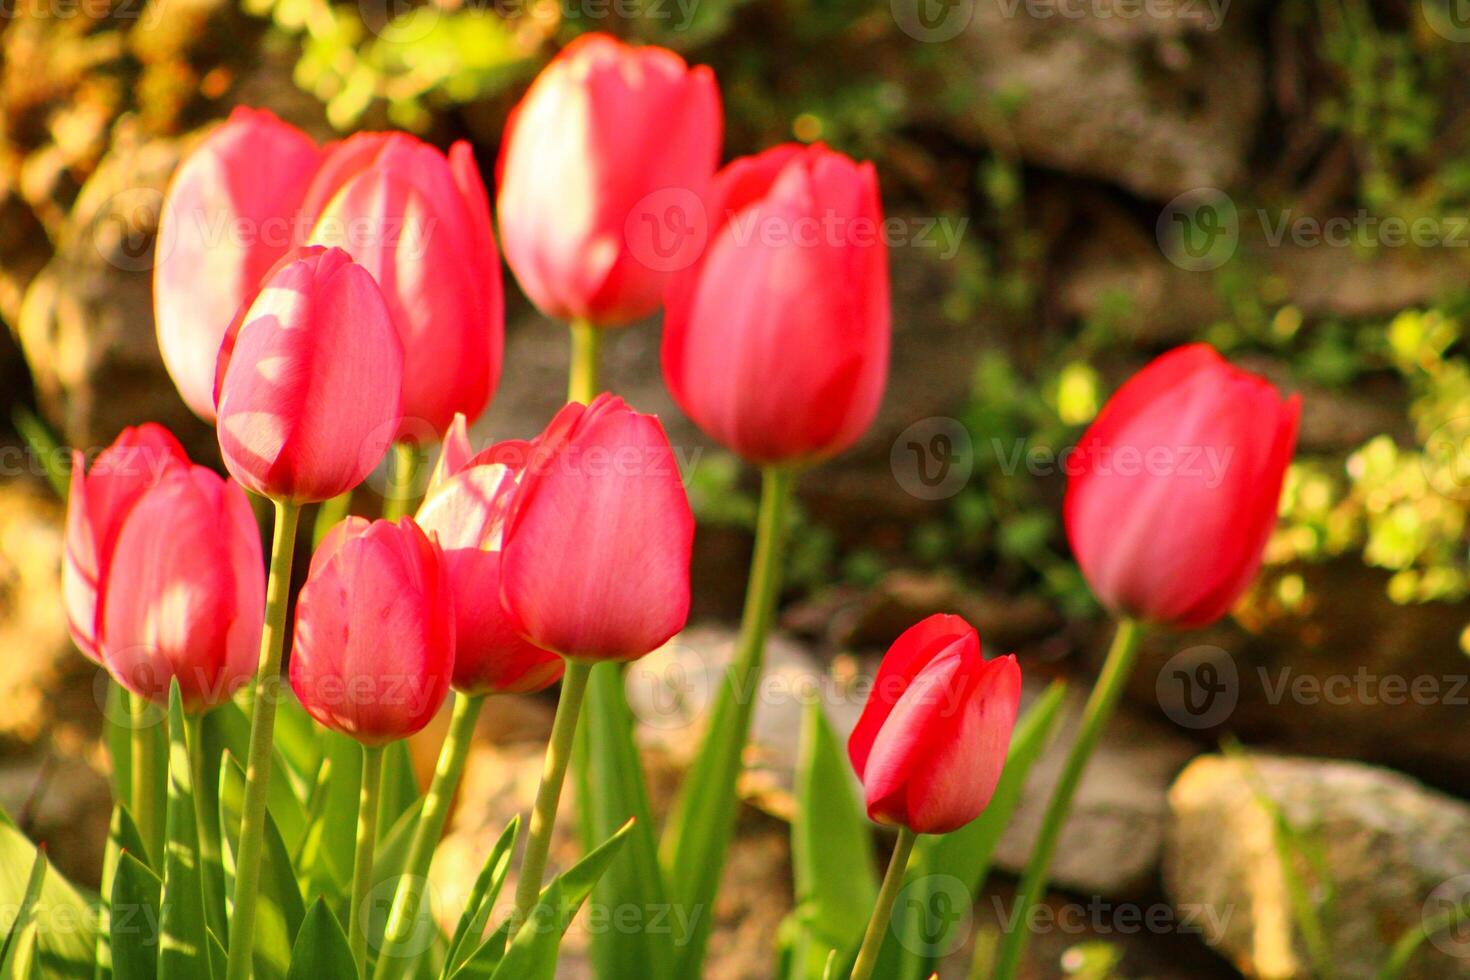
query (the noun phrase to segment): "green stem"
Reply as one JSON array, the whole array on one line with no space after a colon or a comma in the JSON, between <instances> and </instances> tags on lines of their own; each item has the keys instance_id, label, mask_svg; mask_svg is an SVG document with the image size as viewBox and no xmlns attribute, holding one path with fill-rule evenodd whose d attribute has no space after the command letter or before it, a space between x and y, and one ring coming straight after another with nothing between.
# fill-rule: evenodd
<instances>
[{"instance_id":1,"label":"green stem","mask_svg":"<svg viewBox=\"0 0 1470 980\"><path fill-rule=\"evenodd\" d=\"M583 319L571 323L571 347L568 400L589 404L599 392L599 366L602 335L598 328Z\"/></svg>"},{"instance_id":2,"label":"green stem","mask_svg":"<svg viewBox=\"0 0 1470 980\"><path fill-rule=\"evenodd\" d=\"M418 498L417 485L422 459L422 451L412 443L400 441L394 444L392 479L383 505L383 518L390 521L396 521L410 512Z\"/></svg>"},{"instance_id":3,"label":"green stem","mask_svg":"<svg viewBox=\"0 0 1470 980\"><path fill-rule=\"evenodd\" d=\"M1050 864L1060 833L1064 826L1076 791L1090 759L1134 668L1142 627L1134 619L1124 619L1119 622L1102 670L1085 706L1076 738L1053 791L1015 897L1017 927L1005 935L993 977L997 980L1014 980L1029 939L1029 931L1018 924L1028 922L1031 909L1040 901L1045 889Z\"/></svg>"},{"instance_id":4,"label":"green stem","mask_svg":"<svg viewBox=\"0 0 1470 980\"><path fill-rule=\"evenodd\" d=\"M128 692L131 715L131 760L130 769L133 815L140 834L159 870L163 867L165 831L159 804L164 787L156 745L156 725L160 722L156 708L144 695Z\"/></svg>"},{"instance_id":5,"label":"green stem","mask_svg":"<svg viewBox=\"0 0 1470 980\"><path fill-rule=\"evenodd\" d=\"M430 867L434 850L442 835L452 799L459 786L475 727L485 698L456 693L449 729L441 748L434 775L415 827L403 875L399 878L374 975L375 980L396 980L412 962L412 956L398 953L398 948L408 940L418 919L425 890L423 886Z\"/></svg>"},{"instance_id":6,"label":"green stem","mask_svg":"<svg viewBox=\"0 0 1470 980\"><path fill-rule=\"evenodd\" d=\"M259 663L251 699L252 715L233 902L229 952L226 980L249 980L252 970L254 924L264 836L276 710L279 700L280 669L286 628L287 604L300 504L277 501Z\"/></svg>"},{"instance_id":7,"label":"green stem","mask_svg":"<svg viewBox=\"0 0 1470 980\"><path fill-rule=\"evenodd\" d=\"M204 890L206 923L217 936L227 936L227 928L220 905L223 893L223 879L216 874L221 867L220 832L218 819L211 816L205 796L203 773L203 714L185 713L184 720L191 774L192 793L200 855L201 874Z\"/></svg>"},{"instance_id":8,"label":"green stem","mask_svg":"<svg viewBox=\"0 0 1470 980\"><path fill-rule=\"evenodd\" d=\"M367 946L369 921L364 913L372 883L374 852L376 846L379 800L382 781L383 746L364 746L359 801L348 932L350 946L359 977L366 980L368 973Z\"/></svg>"},{"instance_id":9,"label":"green stem","mask_svg":"<svg viewBox=\"0 0 1470 980\"><path fill-rule=\"evenodd\" d=\"M910 858L918 836L914 831L906 827L901 827L881 888L851 975L851 980L869 980L875 968L891 918L894 905L902 885Z\"/></svg>"},{"instance_id":10,"label":"green stem","mask_svg":"<svg viewBox=\"0 0 1470 980\"><path fill-rule=\"evenodd\" d=\"M331 528L342 521L350 513L353 491L349 489L336 497L328 499L319 505L313 524L312 541L314 548Z\"/></svg>"},{"instance_id":11,"label":"green stem","mask_svg":"<svg viewBox=\"0 0 1470 980\"><path fill-rule=\"evenodd\" d=\"M528 919L537 902L547 862L551 838L562 789L572 751L576 728L592 667L592 663L568 659L553 727L547 748L541 781L531 815L529 834L517 884L515 918L512 924L512 936Z\"/></svg>"}]
</instances>

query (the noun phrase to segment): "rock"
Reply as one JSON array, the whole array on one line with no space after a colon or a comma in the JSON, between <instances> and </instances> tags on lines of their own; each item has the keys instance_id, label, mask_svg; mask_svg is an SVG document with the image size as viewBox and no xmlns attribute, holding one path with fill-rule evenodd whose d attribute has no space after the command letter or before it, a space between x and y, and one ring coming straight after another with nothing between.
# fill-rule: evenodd
<instances>
[{"instance_id":1,"label":"rock","mask_svg":"<svg viewBox=\"0 0 1470 980\"><path fill-rule=\"evenodd\" d=\"M1470 894L1470 805L1429 790L1401 774L1365 765L1305 758L1251 756L1247 763L1210 755L1193 761L1169 791L1170 818L1163 882L1175 905L1227 910L1222 933L1204 937L1248 975L1266 980L1309 975L1312 966L1295 921L1274 840L1273 820L1256 796L1261 791L1278 805L1288 823L1321 855L1317 867L1328 869L1335 892L1332 915L1323 923L1339 976L1352 980L1376 976L1394 942L1405 932ZM1461 935L1444 933L1422 947L1402 975L1424 980L1465 977L1470 969L1470 948ZM1327 885L1305 861L1294 868L1318 902Z\"/></svg>"}]
</instances>

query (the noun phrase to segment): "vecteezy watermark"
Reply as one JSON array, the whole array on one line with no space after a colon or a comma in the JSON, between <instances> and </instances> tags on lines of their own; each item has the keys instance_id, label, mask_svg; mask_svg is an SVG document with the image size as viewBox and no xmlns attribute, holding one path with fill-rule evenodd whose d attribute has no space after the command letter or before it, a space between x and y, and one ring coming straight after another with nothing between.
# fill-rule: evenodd
<instances>
[{"instance_id":1,"label":"vecteezy watermark","mask_svg":"<svg viewBox=\"0 0 1470 980\"><path fill-rule=\"evenodd\" d=\"M1470 873L1448 879L1435 888L1426 899L1421 910L1421 923L1426 936L1438 950L1453 958L1463 962L1470 961Z\"/></svg>"},{"instance_id":2,"label":"vecteezy watermark","mask_svg":"<svg viewBox=\"0 0 1470 980\"><path fill-rule=\"evenodd\" d=\"M910 495L923 500L937 500L949 498L960 492L967 484L973 471L974 459L973 443L967 427L957 419L946 417L931 417L915 422L900 433L890 449L890 467L896 481Z\"/></svg>"},{"instance_id":3,"label":"vecteezy watermark","mask_svg":"<svg viewBox=\"0 0 1470 980\"><path fill-rule=\"evenodd\" d=\"M1459 43L1470 43L1470 0L1421 0L1420 9L1425 20L1432 30L1447 40Z\"/></svg>"},{"instance_id":4,"label":"vecteezy watermark","mask_svg":"<svg viewBox=\"0 0 1470 980\"><path fill-rule=\"evenodd\" d=\"M1163 712L1178 725L1191 729L1206 729L1222 725L1235 710L1240 694L1239 676L1234 659L1227 651L1215 646L1199 645L1181 651L1173 656L1160 670L1156 682L1156 695Z\"/></svg>"},{"instance_id":5,"label":"vecteezy watermark","mask_svg":"<svg viewBox=\"0 0 1470 980\"><path fill-rule=\"evenodd\" d=\"M120 21L128 20L151 21L161 15L161 5L148 3L144 0L0 0L0 21L9 21L24 16L39 20L64 21L80 18L90 22L107 20Z\"/></svg>"},{"instance_id":6,"label":"vecteezy watermark","mask_svg":"<svg viewBox=\"0 0 1470 980\"><path fill-rule=\"evenodd\" d=\"M943 43L954 39L970 25L974 17L977 0L890 0L890 11L896 25L907 35L915 40L926 43Z\"/></svg>"},{"instance_id":7,"label":"vecteezy watermark","mask_svg":"<svg viewBox=\"0 0 1470 980\"><path fill-rule=\"evenodd\" d=\"M1009 909L1001 896L991 896L991 910L1006 933L1022 928L1034 934L1057 933L1065 935L1124 936L1146 934L1163 935L1170 934L1202 936L1207 944L1214 944L1224 937L1235 910L1234 904L1217 905L1198 903L1171 904L1166 902L1144 904L1115 901L1095 895L1084 901L1069 901L1062 904L1040 903L1028 908L1012 905Z\"/></svg>"},{"instance_id":8,"label":"vecteezy watermark","mask_svg":"<svg viewBox=\"0 0 1470 980\"><path fill-rule=\"evenodd\" d=\"M1175 265L1188 271L1210 271L1224 265L1235 253L1239 240L1239 217L1232 199L1220 189L1205 187L1184 192L1170 201L1161 212L1156 223L1156 238L1163 253Z\"/></svg>"},{"instance_id":9,"label":"vecteezy watermark","mask_svg":"<svg viewBox=\"0 0 1470 980\"><path fill-rule=\"evenodd\" d=\"M1022 472L1035 476L1048 476L1059 473L1071 477L1085 472L1098 476L1174 478L1183 481L1195 481L1205 489L1214 490L1223 485L1234 455L1234 448L1191 444L1142 446L1097 446L1084 451L1074 446L1058 451L1043 445L1035 445L1026 440L1007 441L992 438L991 449L1003 474L1009 476Z\"/></svg>"},{"instance_id":10,"label":"vecteezy watermark","mask_svg":"<svg viewBox=\"0 0 1470 980\"><path fill-rule=\"evenodd\" d=\"M1436 428L1425 442L1422 463L1428 483L1443 496L1459 500L1470 500L1470 416L1461 416L1449 420Z\"/></svg>"},{"instance_id":11,"label":"vecteezy watermark","mask_svg":"<svg viewBox=\"0 0 1470 980\"><path fill-rule=\"evenodd\" d=\"M1232 0L994 0L1008 19L1023 16L1042 21L1051 20L1127 21L1150 20L1188 22L1203 31L1212 32L1222 27Z\"/></svg>"},{"instance_id":12,"label":"vecteezy watermark","mask_svg":"<svg viewBox=\"0 0 1470 980\"><path fill-rule=\"evenodd\" d=\"M909 882L898 893L890 926L895 938L905 950L926 958L940 958L959 948L970 934L973 915L973 909L970 891L957 876L939 873L920 876Z\"/></svg>"}]
</instances>

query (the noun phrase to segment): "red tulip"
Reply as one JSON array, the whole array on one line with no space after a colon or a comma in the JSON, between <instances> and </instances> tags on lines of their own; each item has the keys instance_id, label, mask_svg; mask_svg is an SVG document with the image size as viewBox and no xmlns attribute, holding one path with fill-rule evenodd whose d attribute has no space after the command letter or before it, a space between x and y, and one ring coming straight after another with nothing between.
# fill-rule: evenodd
<instances>
[{"instance_id":1,"label":"red tulip","mask_svg":"<svg viewBox=\"0 0 1470 980\"><path fill-rule=\"evenodd\" d=\"M320 161L320 151L308 136L268 112L240 107L186 157L171 179L159 223L153 284L158 341L165 365L188 407L208 422L214 419L213 387L217 354L226 331L241 306L255 294L264 275L292 248L300 244L307 229L298 209Z\"/></svg>"},{"instance_id":2,"label":"red tulip","mask_svg":"<svg viewBox=\"0 0 1470 980\"><path fill-rule=\"evenodd\" d=\"M656 311L668 275L685 249L698 246L698 203L718 162L722 135L722 114L716 81L707 66L689 68L677 54L656 46L631 47L605 34L586 34L567 46L541 73L507 121L498 168L498 212L505 257L527 295L545 314L562 319L585 319L599 326L618 326Z\"/></svg>"},{"instance_id":3,"label":"red tulip","mask_svg":"<svg viewBox=\"0 0 1470 980\"><path fill-rule=\"evenodd\" d=\"M329 532L318 547L298 599L289 676L292 687L302 705L319 723L368 745L379 745L409 736L424 727L444 701L449 687L455 644L453 602L439 549L410 518L394 523L350 517Z\"/></svg>"},{"instance_id":4,"label":"red tulip","mask_svg":"<svg viewBox=\"0 0 1470 980\"><path fill-rule=\"evenodd\" d=\"M404 354L403 418L398 437L419 442L434 437L446 428L457 411L473 420L483 411L499 379L503 345L503 298L499 259L492 232L487 195L468 143L457 142L445 153L403 133L363 133L332 147L309 191L305 207L315 220L311 242L341 247L374 276L381 289L402 342Z\"/></svg>"},{"instance_id":5,"label":"red tulip","mask_svg":"<svg viewBox=\"0 0 1470 980\"><path fill-rule=\"evenodd\" d=\"M221 347L217 386L218 434L223 458L231 474L246 488L274 499L307 502L329 499L361 483L385 453L401 419L402 349L383 298L371 275L341 250L311 247L289 255L269 274L259 295L242 314Z\"/></svg>"},{"instance_id":6,"label":"red tulip","mask_svg":"<svg viewBox=\"0 0 1470 980\"><path fill-rule=\"evenodd\" d=\"M109 671L127 689L167 704L171 680L177 680L186 711L208 708L225 702L254 676L261 634L265 596L265 574L258 526L243 489L203 466L173 467L162 481L143 491L126 515L102 566L98 621L100 648Z\"/></svg>"},{"instance_id":7,"label":"red tulip","mask_svg":"<svg viewBox=\"0 0 1470 980\"><path fill-rule=\"evenodd\" d=\"M456 690L473 695L493 693L528 693L544 689L562 676L565 663L560 656L527 643L509 623L501 605L501 534L505 513L516 491L517 471L501 463L464 460L459 463L461 445L453 432L445 439L444 473L419 510L418 521L425 531L435 536L444 551L444 568L454 595L457 640L452 683Z\"/></svg>"},{"instance_id":8,"label":"red tulip","mask_svg":"<svg viewBox=\"0 0 1470 980\"><path fill-rule=\"evenodd\" d=\"M1065 518L1071 547L1094 593L1115 613L1184 629L1205 625L1225 614L1255 576L1276 518L1285 471L1294 451L1300 410L1299 396L1283 401L1276 389L1262 378L1230 366L1207 344L1193 344L1169 352L1148 365L1117 391L1082 438L1070 463Z\"/></svg>"},{"instance_id":9,"label":"red tulip","mask_svg":"<svg viewBox=\"0 0 1470 980\"><path fill-rule=\"evenodd\" d=\"M176 438L163 427L150 423L124 430L112 445L99 454L89 474L86 470L81 452L74 450L67 509L62 584L69 629L77 646L92 660L102 662L97 639L97 612L100 572L105 556L111 551L124 518L146 489L155 485L175 470L185 469L190 463Z\"/></svg>"},{"instance_id":10,"label":"red tulip","mask_svg":"<svg viewBox=\"0 0 1470 980\"><path fill-rule=\"evenodd\" d=\"M568 404L529 448L529 461L503 532L502 601L511 623L535 646L583 660L633 660L661 646L686 623L690 601L689 574L694 522L673 452L657 418L632 411L622 400L604 393L589 406Z\"/></svg>"},{"instance_id":11,"label":"red tulip","mask_svg":"<svg viewBox=\"0 0 1470 980\"><path fill-rule=\"evenodd\" d=\"M902 825L918 833L946 834L977 818L989 803L1003 768L1019 704L1021 673L1013 655L984 661L977 631L958 615L933 615L910 628L897 639L881 662L871 693L848 744L849 756L863 786L868 817L880 823Z\"/></svg>"},{"instance_id":12,"label":"red tulip","mask_svg":"<svg viewBox=\"0 0 1470 980\"><path fill-rule=\"evenodd\" d=\"M874 168L819 146L784 145L732 163L717 175L712 191L710 243L696 263L676 275L668 289L662 357L666 381L677 403L708 435L753 463L774 464L817 459L837 454L858 439L874 419L885 385L890 339L890 306L884 222Z\"/></svg>"}]
</instances>

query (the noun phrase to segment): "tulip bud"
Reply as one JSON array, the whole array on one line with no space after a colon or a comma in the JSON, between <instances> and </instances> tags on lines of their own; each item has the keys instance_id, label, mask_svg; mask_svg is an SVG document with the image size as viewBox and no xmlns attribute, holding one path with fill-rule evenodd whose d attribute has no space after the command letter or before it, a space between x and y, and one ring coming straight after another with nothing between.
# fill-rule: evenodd
<instances>
[{"instance_id":1,"label":"tulip bud","mask_svg":"<svg viewBox=\"0 0 1470 980\"><path fill-rule=\"evenodd\" d=\"M81 651L94 661L102 662L97 637L97 612L100 570L105 555L110 552L124 518L143 492L171 473L190 464L175 436L157 424L150 423L124 430L113 443L98 456L90 472L85 469L82 453L74 450L67 506L62 584L70 634Z\"/></svg>"},{"instance_id":2,"label":"tulip bud","mask_svg":"<svg viewBox=\"0 0 1470 980\"><path fill-rule=\"evenodd\" d=\"M399 424L403 358L401 346L380 291L371 276L342 250L311 247L289 255L268 276L258 296L240 316L221 346L217 385L218 435L224 461L231 474L246 488L274 499L303 503L330 499L360 484L384 455Z\"/></svg>"},{"instance_id":3,"label":"tulip bud","mask_svg":"<svg viewBox=\"0 0 1470 980\"><path fill-rule=\"evenodd\" d=\"M918 833L944 834L976 819L989 803L1003 769L1019 705L1021 673L1013 655L984 661L977 632L963 618L952 615L933 615L910 628L897 639L881 662L869 698L848 743L849 757L862 784L868 816L876 822L903 826Z\"/></svg>"},{"instance_id":4,"label":"tulip bud","mask_svg":"<svg viewBox=\"0 0 1470 980\"><path fill-rule=\"evenodd\" d=\"M441 706L449 688L455 641L452 595L442 569L439 549L410 518L394 523L350 517L327 533L314 555L296 606L294 642L289 669L290 684L304 708L321 724L374 747L420 731Z\"/></svg>"},{"instance_id":5,"label":"tulip bud","mask_svg":"<svg viewBox=\"0 0 1470 980\"><path fill-rule=\"evenodd\" d=\"M564 320L586 320L598 326L619 326L656 311L670 267L668 256L697 243L697 205L719 160L723 118L715 78L707 66L689 68L677 54L656 46L631 47L607 35L593 33L571 42L539 75L507 121L498 168L498 214L505 257L527 296L547 315Z\"/></svg>"},{"instance_id":6,"label":"tulip bud","mask_svg":"<svg viewBox=\"0 0 1470 980\"><path fill-rule=\"evenodd\" d=\"M716 176L711 193L709 244L695 263L674 276L667 293L662 359L667 385L682 410L713 439L758 465L823 459L847 448L866 431L877 411L885 387L890 339L890 301L884 223L875 170L823 147L786 145L731 163Z\"/></svg>"},{"instance_id":7,"label":"tulip bud","mask_svg":"<svg viewBox=\"0 0 1470 980\"><path fill-rule=\"evenodd\" d=\"M656 417L633 412L622 400L604 393L589 406L567 404L529 448L529 459L504 529L501 600L512 624L532 645L576 659L625 661L640 658L662 645L686 623L690 602L689 574L694 522L672 449Z\"/></svg>"},{"instance_id":8,"label":"tulip bud","mask_svg":"<svg viewBox=\"0 0 1470 980\"><path fill-rule=\"evenodd\" d=\"M165 705L172 680L177 680L185 710L208 709L226 701L253 677L257 663L265 598L265 575L259 529L243 489L203 466L174 467L161 482L143 491L126 515L102 567L99 611L99 645L107 666L120 685Z\"/></svg>"},{"instance_id":9,"label":"tulip bud","mask_svg":"<svg viewBox=\"0 0 1470 980\"><path fill-rule=\"evenodd\" d=\"M1258 571L1266 542L1275 524L1284 475L1294 451L1300 410L1299 396L1283 401L1274 386L1259 377L1231 366L1206 344L1192 344L1162 355L1123 385L1111 398L1075 448L1064 509L1068 538L1086 579L1097 596L1113 613L1180 628L1195 628L1215 621L1231 608Z\"/></svg>"},{"instance_id":10,"label":"tulip bud","mask_svg":"<svg viewBox=\"0 0 1470 980\"><path fill-rule=\"evenodd\" d=\"M240 107L185 158L171 179L159 221L153 283L158 342L166 368L189 408L208 422L216 417L213 396L216 359L224 333L242 305L254 296L264 275L291 249L300 244L306 230L298 209L320 161L320 151L308 136L268 112Z\"/></svg>"},{"instance_id":11,"label":"tulip bud","mask_svg":"<svg viewBox=\"0 0 1470 980\"><path fill-rule=\"evenodd\" d=\"M403 133L363 133L332 147L308 193L305 209L315 218L310 242L344 248L379 284L404 350L403 419L396 438L420 442L445 430L457 411L472 420L481 415L499 379L503 345L503 297L499 258L492 232L487 195L468 143L454 143L447 157L437 149Z\"/></svg>"}]
</instances>

